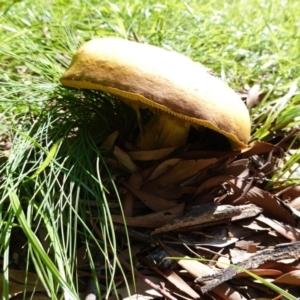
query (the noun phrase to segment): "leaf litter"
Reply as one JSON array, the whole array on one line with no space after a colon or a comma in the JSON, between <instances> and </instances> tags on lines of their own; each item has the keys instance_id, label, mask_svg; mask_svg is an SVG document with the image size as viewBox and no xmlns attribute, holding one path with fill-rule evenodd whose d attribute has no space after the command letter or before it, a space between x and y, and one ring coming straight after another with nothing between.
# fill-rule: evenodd
<instances>
[{"instance_id":1,"label":"leaf litter","mask_svg":"<svg viewBox=\"0 0 300 300\"><path fill-rule=\"evenodd\" d=\"M300 196L300 187L285 179L272 183L272 177L283 160L286 143L253 142L249 148L241 151L224 151L203 149L201 145L187 145L179 149L171 148L149 151L139 151L118 140L119 133L115 131L104 142L100 147L106 151L105 161L111 170L119 190L122 203L122 213L117 202L112 197L109 204L120 251L124 254L121 263L128 273L128 279L132 270L129 265L129 249L124 237L128 234L130 241L130 249L134 251L134 271L137 283L129 282L128 287L121 281L117 288L118 294L125 299L130 289L131 295L130 299L227 299L258 299L256 290L260 290L259 297L266 299L275 299L279 293L266 288L242 269L248 270L274 283L295 296L300 297L299 285L300 257L300 237L298 203ZM86 268L88 258L78 266L78 273L84 280L88 278ZM96 234L102 220L96 215L92 215L92 228ZM21 287L26 281L20 277L21 284L17 283L12 288L15 294L22 293ZM242 267L241 272L234 272L230 264ZM118 299L117 295L110 294L108 299ZM39 286L35 285L36 291L43 291ZM117 271L116 280L122 278ZM217 281L216 276L227 279ZM81 247L79 251L84 252L85 247ZM91 255L96 257L96 251Z\"/></svg>"},{"instance_id":2,"label":"leaf litter","mask_svg":"<svg viewBox=\"0 0 300 300\"><path fill-rule=\"evenodd\" d=\"M265 188L272 178L282 160L286 150L281 145L255 141L249 148L241 151L209 151L187 147L180 149L173 148L150 151L127 150L118 145L111 145L112 153L111 158L117 160L119 165L124 166L126 170L118 178L122 200L129 193L132 197L132 215L123 217L116 206L112 209L116 230L121 235L120 225L126 224L132 248L135 244L140 249L135 253L136 263L134 268L155 284L160 281L159 289L153 289L158 293L162 290L167 291L162 297L166 299L234 299L256 299L257 295L253 286L263 291L265 300L278 297L278 292L263 288L261 283L251 278L248 273L243 272L243 268L274 283L298 297L300 296L299 287L300 258L299 216L291 206L300 196L299 186L282 181L274 182L271 188ZM140 299L155 299L162 296L149 296L149 285L142 289L137 290L132 286L131 293ZM240 271L233 273L231 264L243 267ZM139 184L132 183L132 176L139 176ZM214 276L226 278L217 282ZM288 268L281 267L284 262Z\"/></svg>"}]
</instances>

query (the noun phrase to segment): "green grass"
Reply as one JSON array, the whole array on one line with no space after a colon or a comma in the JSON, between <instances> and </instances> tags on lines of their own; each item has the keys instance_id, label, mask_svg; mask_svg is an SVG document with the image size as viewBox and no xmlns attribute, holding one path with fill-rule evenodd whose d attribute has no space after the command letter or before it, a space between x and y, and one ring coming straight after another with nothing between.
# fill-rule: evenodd
<instances>
[{"instance_id":1,"label":"green grass","mask_svg":"<svg viewBox=\"0 0 300 300\"><path fill-rule=\"evenodd\" d=\"M24 237L29 240L24 256L25 264L24 269L30 271L33 265L47 290L60 299L62 290L73 299L77 297L80 286L80 280L76 272L78 266L76 254L78 246L84 246L89 251L91 245L96 245L103 255L107 271L106 291L114 290L118 283L113 280L113 274L120 270L117 256L108 253L108 249L116 249L116 240L110 217L107 196L119 202L114 179L103 163L103 152L99 147L106 136L114 130L119 130L122 136L130 135L136 121L133 112L120 103L106 101L106 97L97 93L68 90L60 86L59 79L69 63L73 53L83 42L94 37L113 36L133 39L133 32L143 42L178 51L211 68L215 74L228 82L234 89L239 90L257 83L261 83L262 102L251 111L253 123L252 140L276 141L277 136L283 136L299 126L300 105L299 85L300 71L299 32L300 20L298 16L299 4L295 1L276 0L272 1L218 1L194 0L183 2L172 0L163 2L151 1L69 1L65 0L49 1L26 0L22 1L8 1L0 4L0 143L1 198L0 203L0 248L4 276L8 278L14 235ZM286 162L274 177L276 181L288 173L299 159L298 150ZM106 220L101 225L102 240L92 229L90 211ZM296 132L289 140L291 146L298 148L298 137ZM2 281L4 297L8 296L8 281ZM6 146L5 140L12 140L12 148ZM289 174L290 182L294 182L298 179ZM95 206L89 207L95 201Z\"/></svg>"}]
</instances>

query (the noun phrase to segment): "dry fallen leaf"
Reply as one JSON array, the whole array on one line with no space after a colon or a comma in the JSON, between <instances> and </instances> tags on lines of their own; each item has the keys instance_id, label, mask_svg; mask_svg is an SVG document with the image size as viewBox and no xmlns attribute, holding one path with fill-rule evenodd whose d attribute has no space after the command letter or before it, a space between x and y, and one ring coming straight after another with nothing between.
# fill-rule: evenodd
<instances>
[{"instance_id":1,"label":"dry fallen leaf","mask_svg":"<svg viewBox=\"0 0 300 300\"><path fill-rule=\"evenodd\" d=\"M186 297L187 295L189 296L193 299L199 299L200 297L200 295L193 290L180 276L171 270L169 269L161 269L163 270L156 269L156 271L172 284L179 290L185 293L186 295L183 295Z\"/></svg>"},{"instance_id":2,"label":"dry fallen leaf","mask_svg":"<svg viewBox=\"0 0 300 300\"><path fill-rule=\"evenodd\" d=\"M144 299L149 299L147 300L156 299L159 297L163 296L158 292L150 287L146 284L140 280L136 280L134 283L130 280L128 278L128 285L117 289L118 295L122 297L121 299L140 299L139 297L144 297ZM152 282L157 285L159 285L162 280L160 278L148 275L147 278ZM128 297L128 288L131 293L131 297ZM118 296L117 299L120 299Z\"/></svg>"},{"instance_id":3,"label":"dry fallen leaf","mask_svg":"<svg viewBox=\"0 0 300 300\"><path fill-rule=\"evenodd\" d=\"M215 273L209 266L187 256L185 256L178 252L168 247L164 246L165 250L168 252L171 257L177 257L182 259L176 260L179 265L184 269L194 278L201 277L207 275L211 275ZM229 285L226 283L222 283L211 291L210 293L218 295L221 299L228 300L246 300L246 298L244 297Z\"/></svg>"},{"instance_id":4,"label":"dry fallen leaf","mask_svg":"<svg viewBox=\"0 0 300 300\"><path fill-rule=\"evenodd\" d=\"M160 211L169 209L177 205L174 201L170 201L161 197L158 197L144 191L136 189L125 183L124 184L124 185L128 191L129 191L140 200L148 207L154 211Z\"/></svg>"},{"instance_id":5,"label":"dry fallen leaf","mask_svg":"<svg viewBox=\"0 0 300 300\"><path fill-rule=\"evenodd\" d=\"M196 196L204 192L209 189L221 184L222 183L232 180L235 177L231 175L221 175L219 176L211 177L200 185L196 191L194 195L195 196Z\"/></svg>"},{"instance_id":6,"label":"dry fallen leaf","mask_svg":"<svg viewBox=\"0 0 300 300\"><path fill-rule=\"evenodd\" d=\"M270 269L263 269L257 268L259 269L254 269L248 270L252 273L261 277L266 276L270 276L274 277L282 275L282 272L278 270ZM239 277L247 277L252 276L245 272L243 272L241 273L236 275L237 279Z\"/></svg>"},{"instance_id":7,"label":"dry fallen leaf","mask_svg":"<svg viewBox=\"0 0 300 300\"><path fill-rule=\"evenodd\" d=\"M261 189L255 186L250 187L246 194L243 196L244 189L248 188L248 182L242 180L238 178L234 178L229 181L228 182L233 190L235 194L227 196L228 201L235 201L243 195L242 199L240 199L238 203L241 204L248 202L252 203L263 209L263 213L269 217L284 222L288 224L295 225L295 220L292 215L291 211L286 208L279 199L278 199L273 195L267 191Z\"/></svg>"},{"instance_id":8,"label":"dry fallen leaf","mask_svg":"<svg viewBox=\"0 0 300 300\"><path fill-rule=\"evenodd\" d=\"M255 143L250 146L250 147L243 150L241 150L242 154L241 156L244 158L248 158L255 155L263 154L268 153L272 153L274 154L278 152L280 153L280 156L282 156L282 149L275 145L265 142L255 142Z\"/></svg>"},{"instance_id":9,"label":"dry fallen leaf","mask_svg":"<svg viewBox=\"0 0 300 300\"><path fill-rule=\"evenodd\" d=\"M156 178L161 175L167 171L172 167L178 163L178 162L182 160L178 158L173 158L164 161L156 167L154 171L153 171L151 175L147 180L147 181L152 180Z\"/></svg>"},{"instance_id":10,"label":"dry fallen leaf","mask_svg":"<svg viewBox=\"0 0 300 300\"><path fill-rule=\"evenodd\" d=\"M231 263L229 258L224 256L220 256L217 261L216 266L216 267L220 269L224 269L228 267L230 264Z\"/></svg>"},{"instance_id":11,"label":"dry fallen leaf","mask_svg":"<svg viewBox=\"0 0 300 300\"><path fill-rule=\"evenodd\" d=\"M283 275L279 277L274 280L274 283L283 283L287 284L300 286L300 270L297 270L284 274Z\"/></svg>"},{"instance_id":12,"label":"dry fallen leaf","mask_svg":"<svg viewBox=\"0 0 300 300\"><path fill-rule=\"evenodd\" d=\"M26 291L27 292L38 291L42 292L46 290L42 284L39 280L37 275L31 272L28 272L20 270L10 269L9 272L9 293L10 297L8 298L11 298L19 294L24 292L25 289ZM3 286L1 283L0 288L0 295L4 294L3 293ZM0 278L0 282L4 281L3 280L3 276L1 273Z\"/></svg>"},{"instance_id":13,"label":"dry fallen leaf","mask_svg":"<svg viewBox=\"0 0 300 300\"><path fill-rule=\"evenodd\" d=\"M134 163L127 153L120 149L119 147L115 146L113 152L119 163L123 166L131 173L133 173L137 171L138 169L137 165Z\"/></svg>"},{"instance_id":14,"label":"dry fallen leaf","mask_svg":"<svg viewBox=\"0 0 300 300\"><path fill-rule=\"evenodd\" d=\"M117 131L115 131L112 133L105 139L100 147L100 149L106 150L110 150L113 149L114 143L115 145L116 140L119 135L119 132Z\"/></svg>"},{"instance_id":15,"label":"dry fallen leaf","mask_svg":"<svg viewBox=\"0 0 300 300\"><path fill-rule=\"evenodd\" d=\"M152 194L159 197L162 197L169 200L173 200L180 199L182 196L187 195L192 195L195 193L196 187L194 186L185 186L171 185L164 188L157 190L152 191Z\"/></svg>"},{"instance_id":16,"label":"dry fallen leaf","mask_svg":"<svg viewBox=\"0 0 300 300\"><path fill-rule=\"evenodd\" d=\"M156 150L142 151L130 151L126 153L130 156L130 157L132 160L143 161L152 161L162 159L164 158L173 152L176 148L177 147L173 147L169 148L165 148Z\"/></svg>"},{"instance_id":17,"label":"dry fallen leaf","mask_svg":"<svg viewBox=\"0 0 300 300\"><path fill-rule=\"evenodd\" d=\"M277 232L288 239L292 242L295 242L300 240L300 230L296 228L289 225L283 224L277 221L278 220L273 220L262 215L260 215L257 219L258 221L263 222L263 223L268 225L272 228Z\"/></svg>"},{"instance_id":18,"label":"dry fallen leaf","mask_svg":"<svg viewBox=\"0 0 300 300\"><path fill-rule=\"evenodd\" d=\"M180 161L177 163L167 171L154 179L149 181L144 184L142 188L146 190L159 189L163 188L170 185L181 184L185 181L189 179L200 171L206 168L215 164L219 160L215 158L210 159L186 160Z\"/></svg>"}]
</instances>

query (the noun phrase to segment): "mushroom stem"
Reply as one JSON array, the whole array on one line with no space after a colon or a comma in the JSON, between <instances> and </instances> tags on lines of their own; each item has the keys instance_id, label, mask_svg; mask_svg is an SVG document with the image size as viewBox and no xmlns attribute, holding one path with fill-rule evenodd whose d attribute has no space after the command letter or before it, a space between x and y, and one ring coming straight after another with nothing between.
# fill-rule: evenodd
<instances>
[{"instance_id":1,"label":"mushroom stem","mask_svg":"<svg viewBox=\"0 0 300 300\"><path fill-rule=\"evenodd\" d=\"M185 144L187 140L189 134L190 128L190 124L183 120L177 119L167 114L158 114L152 116L146 125L142 127L142 129L136 141L136 145L142 150L153 150L171 147L179 147Z\"/></svg>"}]
</instances>

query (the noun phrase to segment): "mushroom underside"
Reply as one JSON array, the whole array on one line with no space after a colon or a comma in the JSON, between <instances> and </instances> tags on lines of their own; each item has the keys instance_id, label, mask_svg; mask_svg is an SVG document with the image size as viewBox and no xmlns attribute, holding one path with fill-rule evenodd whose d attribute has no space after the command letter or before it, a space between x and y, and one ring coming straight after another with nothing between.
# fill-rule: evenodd
<instances>
[{"instance_id":1,"label":"mushroom underside","mask_svg":"<svg viewBox=\"0 0 300 300\"><path fill-rule=\"evenodd\" d=\"M144 150L153 150L171 147L178 147L182 146L186 143L190 130L191 124L185 120L179 119L171 115L164 113L159 113L157 114L153 114L148 121L144 126L140 125L140 132L136 140L136 145L139 149Z\"/></svg>"}]
</instances>

